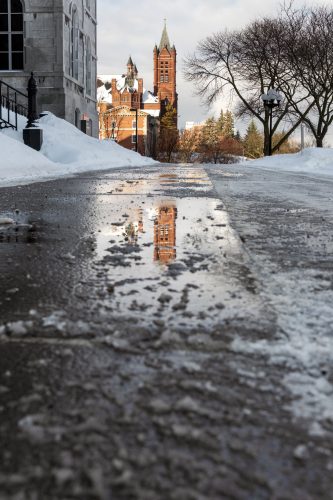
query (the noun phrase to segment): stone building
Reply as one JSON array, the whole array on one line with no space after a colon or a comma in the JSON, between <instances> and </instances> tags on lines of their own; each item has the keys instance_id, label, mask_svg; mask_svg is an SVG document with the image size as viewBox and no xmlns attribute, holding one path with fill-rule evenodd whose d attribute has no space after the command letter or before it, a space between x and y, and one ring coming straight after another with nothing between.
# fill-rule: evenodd
<instances>
[{"instance_id":1,"label":"stone building","mask_svg":"<svg viewBox=\"0 0 333 500\"><path fill-rule=\"evenodd\" d=\"M0 0L0 80L25 93L30 72L33 71L39 87L38 100L40 111L50 111L94 136L98 136L98 118L96 106L96 78L97 74L96 39L97 24L96 19L96 0Z\"/></svg>"}]
</instances>

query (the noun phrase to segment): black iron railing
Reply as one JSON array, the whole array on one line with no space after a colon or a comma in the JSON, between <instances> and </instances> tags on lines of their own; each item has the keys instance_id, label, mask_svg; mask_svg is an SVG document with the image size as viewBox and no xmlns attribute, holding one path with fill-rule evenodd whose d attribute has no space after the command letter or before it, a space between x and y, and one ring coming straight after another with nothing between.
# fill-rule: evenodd
<instances>
[{"instance_id":1,"label":"black iron railing","mask_svg":"<svg viewBox=\"0 0 333 500\"><path fill-rule=\"evenodd\" d=\"M25 94L11 86L0 80L0 128L12 128L17 130L18 126L18 115L28 117L28 95Z\"/></svg>"}]
</instances>

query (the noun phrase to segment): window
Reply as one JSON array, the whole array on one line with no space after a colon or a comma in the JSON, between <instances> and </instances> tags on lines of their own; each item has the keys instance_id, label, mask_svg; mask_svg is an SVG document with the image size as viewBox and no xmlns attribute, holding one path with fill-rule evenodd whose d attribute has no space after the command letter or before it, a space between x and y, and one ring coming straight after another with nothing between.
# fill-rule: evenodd
<instances>
[{"instance_id":1,"label":"window","mask_svg":"<svg viewBox=\"0 0 333 500\"><path fill-rule=\"evenodd\" d=\"M73 6L72 13L71 36L70 40L71 42L71 58L70 73L77 81L79 74L79 20L77 8L76 6Z\"/></svg>"},{"instance_id":2,"label":"window","mask_svg":"<svg viewBox=\"0 0 333 500\"><path fill-rule=\"evenodd\" d=\"M161 82L163 83L164 81L164 76L165 75L161 74L160 81Z\"/></svg>"},{"instance_id":3,"label":"window","mask_svg":"<svg viewBox=\"0 0 333 500\"><path fill-rule=\"evenodd\" d=\"M0 70L24 70L24 65L23 50L24 45L23 36L23 7L20 0L0 0Z\"/></svg>"},{"instance_id":4,"label":"window","mask_svg":"<svg viewBox=\"0 0 333 500\"><path fill-rule=\"evenodd\" d=\"M132 128L135 129L136 129L136 120L133 120L132 123Z\"/></svg>"},{"instance_id":5,"label":"window","mask_svg":"<svg viewBox=\"0 0 333 500\"><path fill-rule=\"evenodd\" d=\"M169 76L167 75L165 75L165 82L168 83L169 81Z\"/></svg>"},{"instance_id":6,"label":"window","mask_svg":"<svg viewBox=\"0 0 333 500\"><path fill-rule=\"evenodd\" d=\"M91 42L89 37L87 37L86 48L86 93L91 96L92 90L92 61L91 46Z\"/></svg>"},{"instance_id":7,"label":"window","mask_svg":"<svg viewBox=\"0 0 333 500\"><path fill-rule=\"evenodd\" d=\"M136 144L137 140L136 134L132 134L132 144Z\"/></svg>"}]
</instances>

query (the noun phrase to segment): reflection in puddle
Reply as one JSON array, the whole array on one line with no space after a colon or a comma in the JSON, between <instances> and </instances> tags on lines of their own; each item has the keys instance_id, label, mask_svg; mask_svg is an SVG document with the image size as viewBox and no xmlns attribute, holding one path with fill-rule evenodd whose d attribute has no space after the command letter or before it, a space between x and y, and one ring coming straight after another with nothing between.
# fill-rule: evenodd
<instances>
[{"instance_id":1,"label":"reflection in puddle","mask_svg":"<svg viewBox=\"0 0 333 500\"><path fill-rule=\"evenodd\" d=\"M154 224L154 260L164 264L168 264L176 258L176 230L177 208L174 206L161 206L158 210L158 215Z\"/></svg>"},{"instance_id":2,"label":"reflection in puddle","mask_svg":"<svg viewBox=\"0 0 333 500\"><path fill-rule=\"evenodd\" d=\"M28 221L18 219L16 220L10 218L0 217L0 243L35 243L37 239L37 233L36 224Z\"/></svg>"},{"instance_id":3,"label":"reflection in puddle","mask_svg":"<svg viewBox=\"0 0 333 500\"><path fill-rule=\"evenodd\" d=\"M96 281L100 289L98 300L120 322L129 317L137 322L151 325L162 324L169 329L176 327L182 331L196 327L220 324L228 321L228 316L237 317L241 309L250 318L252 309L251 300L248 308L244 308L244 298L235 279L241 258L240 242L229 224L228 216L219 200L205 194L213 189L209 180L202 169L187 169L186 174L182 170L171 168L146 177L134 179L135 174L131 173L132 179L111 179L98 189L108 197L95 205L100 220L106 221L95 234L97 246L93 255L93 268L96 274ZM161 189L161 183L175 180L175 174L179 178L175 187ZM189 196L183 197L179 191L190 185ZM161 196L155 194L159 189ZM116 191L115 187L124 191Z\"/></svg>"},{"instance_id":4,"label":"reflection in puddle","mask_svg":"<svg viewBox=\"0 0 333 500\"><path fill-rule=\"evenodd\" d=\"M138 220L133 222L131 221L125 225L123 234L125 241L131 244L137 244L138 240L139 233L144 233L143 214L142 209L138 209Z\"/></svg>"}]
</instances>

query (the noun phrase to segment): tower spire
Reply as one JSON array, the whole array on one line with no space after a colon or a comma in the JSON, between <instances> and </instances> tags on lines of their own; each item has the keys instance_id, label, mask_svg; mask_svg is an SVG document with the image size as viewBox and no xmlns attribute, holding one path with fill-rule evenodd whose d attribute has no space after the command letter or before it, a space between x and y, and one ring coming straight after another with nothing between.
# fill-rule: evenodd
<instances>
[{"instance_id":1,"label":"tower spire","mask_svg":"<svg viewBox=\"0 0 333 500\"><path fill-rule=\"evenodd\" d=\"M164 19L164 27L159 47L160 52L165 46L169 51L171 48L171 46L167 30L166 21L166 19Z\"/></svg>"}]
</instances>

